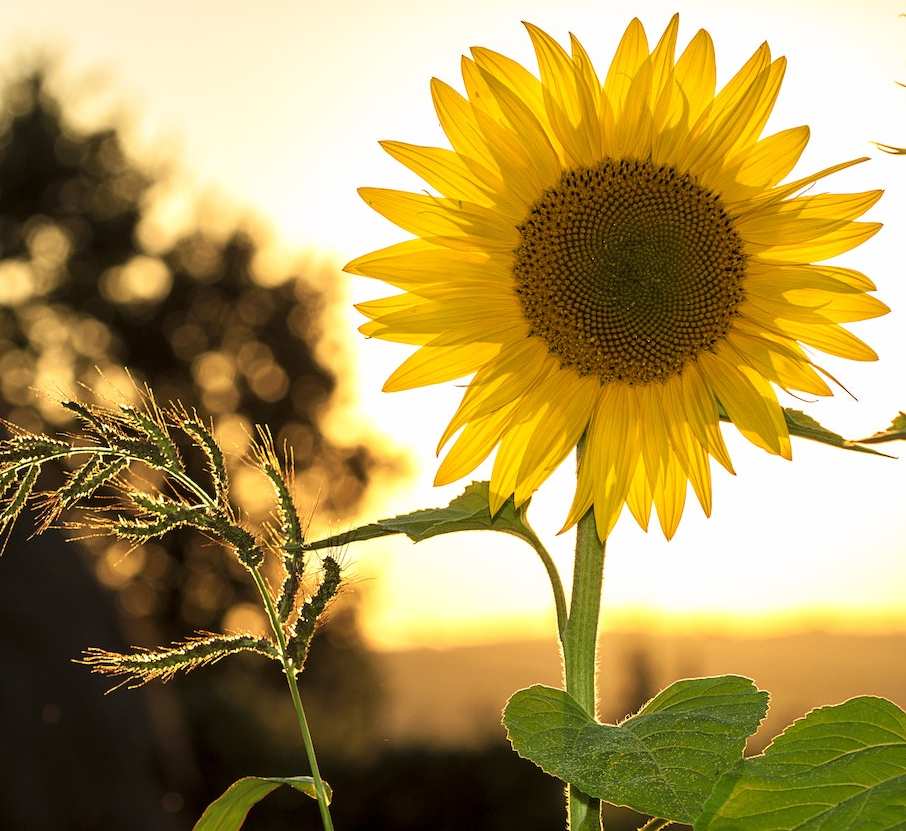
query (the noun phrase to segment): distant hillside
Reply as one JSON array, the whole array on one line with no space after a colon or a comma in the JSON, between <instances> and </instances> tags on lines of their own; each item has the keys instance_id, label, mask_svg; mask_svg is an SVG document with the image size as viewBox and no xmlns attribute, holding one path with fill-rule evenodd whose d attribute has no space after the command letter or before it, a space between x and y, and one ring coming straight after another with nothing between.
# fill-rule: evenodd
<instances>
[{"instance_id":1,"label":"distant hillside","mask_svg":"<svg viewBox=\"0 0 906 831\"><path fill-rule=\"evenodd\" d=\"M733 673L749 677L772 694L770 714L750 746L756 752L795 719L817 706L839 703L859 694L884 696L906 707L906 633L877 636L817 633L759 638L738 638L720 634L664 637L641 633L608 633L602 641L602 718L611 722L630 714L656 692L678 678ZM378 728L383 740L391 744L421 744L463 748L474 747L503 735L499 715L510 693L535 683L560 686L559 654L554 642L523 642L442 650L423 649L376 654L385 707Z\"/></svg>"}]
</instances>

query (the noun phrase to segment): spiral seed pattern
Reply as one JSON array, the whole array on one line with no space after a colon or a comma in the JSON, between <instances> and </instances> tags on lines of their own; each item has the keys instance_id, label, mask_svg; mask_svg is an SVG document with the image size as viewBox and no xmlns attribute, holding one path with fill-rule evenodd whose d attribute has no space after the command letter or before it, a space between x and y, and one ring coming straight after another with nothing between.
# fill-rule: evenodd
<instances>
[{"instance_id":1,"label":"spiral seed pattern","mask_svg":"<svg viewBox=\"0 0 906 831\"><path fill-rule=\"evenodd\" d=\"M692 176L647 161L606 159L593 167L580 167L565 171L557 185L544 193L521 225L522 243L516 252L513 277L532 335L542 338L563 364L583 376L597 376L602 382L651 383L677 375L704 350L712 349L727 333L745 295L746 258L742 242L719 197L701 187Z\"/></svg>"}]
</instances>

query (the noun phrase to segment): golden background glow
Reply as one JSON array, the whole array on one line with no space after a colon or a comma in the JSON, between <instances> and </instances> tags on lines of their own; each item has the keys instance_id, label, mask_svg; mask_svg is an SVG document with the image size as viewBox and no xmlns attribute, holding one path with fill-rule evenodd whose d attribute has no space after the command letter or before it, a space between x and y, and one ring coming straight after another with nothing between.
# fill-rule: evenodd
<instances>
[{"instance_id":1,"label":"golden background glow","mask_svg":"<svg viewBox=\"0 0 906 831\"><path fill-rule=\"evenodd\" d=\"M210 0L110 3L105 0L39 0L0 6L0 47L12 72L20 58L42 50L59 56L66 100L77 100L81 117L93 123L112 113L125 115L133 130L128 144L139 159L177 160L179 170L158 214L162 226L188 216L197 197L253 211L273 229L272 257L304 248L342 282L349 302L383 295L383 286L340 274L344 260L401 239L400 232L367 208L354 191L364 185L420 190L423 184L379 150L378 139L444 145L427 89L431 75L458 86L460 56L472 45L485 45L535 67L521 19L532 21L562 41L574 30L603 73L629 17L637 14L655 41L675 10L681 13L681 45L703 26L713 34L721 84L765 41L790 60L785 81L768 133L807 122L813 134L796 176L863 154L873 159L828 181L826 188L842 191L885 187L887 194L868 218L887 223L880 235L834 263L852 265L874 278L891 315L853 327L882 357L876 365L821 361L850 390L831 401L791 401L830 428L855 438L882 429L906 402L906 160L879 153L870 142L906 143L906 73L906 7L897 0L856 2L645 0L629 6L592 0L517 2L513 0L391 0L373 4L358 0L265 0L227 4ZM906 628L905 464L795 441L793 464L768 456L727 431L737 478L715 469L714 516L708 520L691 504L672 543L623 519L610 540L605 578L605 619L610 626L677 627L706 624L752 631L772 627ZM374 645L437 644L553 634L553 614L543 570L529 549L508 538L458 535L414 546L403 540L366 543L346 555L365 595L366 631ZM460 395L455 387L380 395L383 380L410 350L356 336L357 316L349 307L334 338L353 344L357 370L348 387L363 416L418 459L414 480L373 494L362 521L448 502L464 485L433 489L434 446ZM553 540L573 492L570 470L564 468L536 495L531 518L543 540ZM571 557L571 534L551 543L566 578ZM348 411L333 418L330 431L355 429ZM126 273L112 291L134 291Z\"/></svg>"}]
</instances>

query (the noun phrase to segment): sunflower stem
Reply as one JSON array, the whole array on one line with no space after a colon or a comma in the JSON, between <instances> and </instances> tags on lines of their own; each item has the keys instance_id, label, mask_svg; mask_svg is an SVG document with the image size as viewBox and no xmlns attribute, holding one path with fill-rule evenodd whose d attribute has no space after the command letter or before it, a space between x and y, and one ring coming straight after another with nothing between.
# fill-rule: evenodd
<instances>
[{"instance_id":1,"label":"sunflower stem","mask_svg":"<svg viewBox=\"0 0 906 831\"><path fill-rule=\"evenodd\" d=\"M562 636L565 689L593 718L597 715L597 679L596 675L597 639L603 577L605 545L598 537L593 508L578 522L573 581L569 618ZM568 828L572 831L598 831L602 828L600 814L600 801L583 793L573 785L569 785L567 794L568 806Z\"/></svg>"}]
</instances>

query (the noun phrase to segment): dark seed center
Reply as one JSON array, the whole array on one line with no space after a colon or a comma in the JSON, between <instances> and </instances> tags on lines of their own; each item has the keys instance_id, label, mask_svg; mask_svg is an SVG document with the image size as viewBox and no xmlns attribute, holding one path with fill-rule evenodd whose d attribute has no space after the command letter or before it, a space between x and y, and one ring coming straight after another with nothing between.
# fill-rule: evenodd
<instances>
[{"instance_id":1,"label":"dark seed center","mask_svg":"<svg viewBox=\"0 0 906 831\"><path fill-rule=\"evenodd\" d=\"M719 198L673 168L642 161L606 159L595 166L571 169L534 204L521 228L522 242L515 256L514 281L533 335L542 338L563 364L584 376L595 375L605 382L649 383L681 373L685 365L726 335L743 297L746 260L742 242Z\"/></svg>"}]
</instances>

